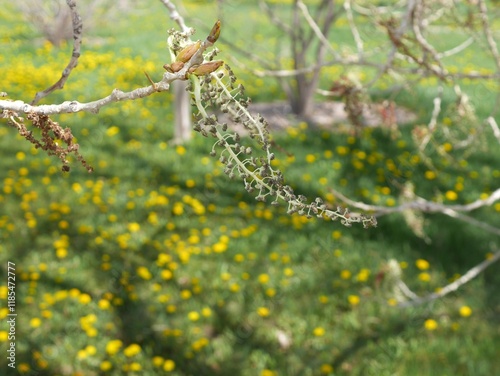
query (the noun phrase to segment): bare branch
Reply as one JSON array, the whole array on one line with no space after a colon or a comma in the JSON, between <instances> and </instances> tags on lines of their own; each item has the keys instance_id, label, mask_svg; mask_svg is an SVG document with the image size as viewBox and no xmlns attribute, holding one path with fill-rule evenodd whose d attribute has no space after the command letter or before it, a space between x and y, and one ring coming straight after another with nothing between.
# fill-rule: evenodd
<instances>
[{"instance_id":1,"label":"bare branch","mask_svg":"<svg viewBox=\"0 0 500 376\"><path fill-rule=\"evenodd\" d=\"M446 205L426 200L417 196L415 200L398 206L391 207L372 205L351 200L338 191L332 190L332 193L349 205L365 211L374 212L378 216L395 213L410 209L430 213L443 212L447 210L452 210L462 212L469 212L485 206L490 206L500 199L500 188L498 188L485 199L479 199L471 203L463 205Z\"/></svg>"},{"instance_id":2,"label":"bare branch","mask_svg":"<svg viewBox=\"0 0 500 376\"><path fill-rule=\"evenodd\" d=\"M358 53L359 58L361 59L364 51L363 42L360 35L355 23L354 20L351 7L351 0L345 0L344 3L344 8L346 11L347 18L350 26L351 32L354 38L357 47Z\"/></svg>"},{"instance_id":3,"label":"bare branch","mask_svg":"<svg viewBox=\"0 0 500 376\"><path fill-rule=\"evenodd\" d=\"M19 100L15 101L4 100L0 100L0 110L4 111L9 110L18 113L31 113L43 115L48 115L66 113L74 113L83 111L93 113L98 113L100 108L111 103L126 100L132 100L148 96L156 92L168 90L170 82L179 78L176 74L166 80L163 80L153 86L139 88L129 92L124 92L115 88L111 94L98 100L86 103L81 103L77 101L66 101L60 104L42 105L34 106Z\"/></svg>"},{"instance_id":4,"label":"bare branch","mask_svg":"<svg viewBox=\"0 0 500 376\"><path fill-rule=\"evenodd\" d=\"M160 0L167 8L170 14L171 19L178 24L181 29L182 32L186 33L190 33L192 29L188 27L185 23L184 19L179 13L177 10L176 6L169 0Z\"/></svg>"},{"instance_id":5,"label":"bare branch","mask_svg":"<svg viewBox=\"0 0 500 376\"><path fill-rule=\"evenodd\" d=\"M487 13L489 13L484 0L478 0L477 4L480 12L480 15L483 26L483 30L489 47L492 54L495 60L497 70L500 70L500 55L498 51L497 45L494 39L494 37L490 27Z\"/></svg>"},{"instance_id":6,"label":"bare branch","mask_svg":"<svg viewBox=\"0 0 500 376\"><path fill-rule=\"evenodd\" d=\"M469 37L469 38L460 44L446 51L439 53L436 54L436 58L440 59L444 57L448 57L461 52L471 45L474 41L474 37Z\"/></svg>"},{"instance_id":7,"label":"bare branch","mask_svg":"<svg viewBox=\"0 0 500 376\"><path fill-rule=\"evenodd\" d=\"M394 207L378 206L352 200L332 188L330 191L348 205L366 212L372 212L375 217L412 210L428 213L440 213L473 225L493 234L500 236L500 228L491 225L487 223L483 222L461 213L462 212L469 212L485 206L490 206L500 199L500 187L491 194L491 195L484 199L480 199L465 205L446 205L429 201L417 196L415 200Z\"/></svg>"},{"instance_id":8,"label":"bare branch","mask_svg":"<svg viewBox=\"0 0 500 376\"><path fill-rule=\"evenodd\" d=\"M448 294L455 291L463 285L471 280L476 277L492 264L500 260L500 251L496 250L493 255L479 264L472 268L465 274L461 277L439 290L439 292L432 293L424 297L417 297L411 300L399 303L398 307L402 308L420 305L424 304L443 297Z\"/></svg>"},{"instance_id":9,"label":"bare branch","mask_svg":"<svg viewBox=\"0 0 500 376\"><path fill-rule=\"evenodd\" d=\"M264 0L260 0L259 3L260 8L266 13L273 23L282 29L285 33L289 34L293 33L293 29L279 18Z\"/></svg>"},{"instance_id":10,"label":"bare branch","mask_svg":"<svg viewBox=\"0 0 500 376\"><path fill-rule=\"evenodd\" d=\"M493 131L494 136L496 137L499 143L500 143L500 130L495 120L492 116L491 116L487 118L487 121L489 125L490 125Z\"/></svg>"},{"instance_id":11,"label":"bare branch","mask_svg":"<svg viewBox=\"0 0 500 376\"><path fill-rule=\"evenodd\" d=\"M438 90L438 95L434 98L433 103L433 109L432 113L431 118L428 125L428 132L425 137L422 141L419 146L420 151L423 151L432 137L433 132L436 128L437 123L437 119L441 111L441 104L443 92L443 88L442 85L439 85Z\"/></svg>"},{"instance_id":12,"label":"bare branch","mask_svg":"<svg viewBox=\"0 0 500 376\"><path fill-rule=\"evenodd\" d=\"M80 50L82 39L83 24L82 19L77 10L76 0L66 0L68 6L71 12L73 32L73 49L70 61L64 70L60 79L50 87L41 92L37 92L31 104L34 105L37 103L43 98L55 90L63 88L72 71L77 65L80 54Z\"/></svg>"},{"instance_id":13,"label":"bare branch","mask_svg":"<svg viewBox=\"0 0 500 376\"><path fill-rule=\"evenodd\" d=\"M314 32L319 40L323 45L325 47L338 59L340 59L340 55L338 53L331 45L327 38L321 30L320 28L311 16L306 5L301 0L297 1L297 5L300 9L304 17L308 23L311 28Z\"/></svg>"}]
</instances>

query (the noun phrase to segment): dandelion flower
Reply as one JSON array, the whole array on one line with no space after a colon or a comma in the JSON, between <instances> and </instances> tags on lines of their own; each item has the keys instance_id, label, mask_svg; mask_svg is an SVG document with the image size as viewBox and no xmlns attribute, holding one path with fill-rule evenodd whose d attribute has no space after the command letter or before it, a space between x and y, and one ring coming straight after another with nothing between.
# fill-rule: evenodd
<instances>
[{"instance_id":1,"label":"dandelion flower","mask_svg":"<svg viewBox=\"0 0 500 376\"><path fill-rule=\"evenodd\" d=\"M325 333L325 329L322 327L316 327L313 331L314 336L318 337L322 337Z\"/></svg>"},{"instance_id":2,"label":"dandelion flower","mask_svg":"<svg viewBox=\"0 0 500 376\"><path fill-rule=\"evenodd\" d=\"M438 324L435 320L431 319L427 319L424 323L424 325L425 329L429 331L433 331L437 329L438 328Z\"/></svg>"},{"instance_id":3,"label":"dandelion flower","mask_svg":"<svg viewBox=\"0 0 500 376\"><path fill-rule=\"evenodd\" d=\"M460 316L465 317L469 317L472 313L472 309L468 306L462 306L461 308L460 306L459 312Z\"/></svg>"}]
</instances>

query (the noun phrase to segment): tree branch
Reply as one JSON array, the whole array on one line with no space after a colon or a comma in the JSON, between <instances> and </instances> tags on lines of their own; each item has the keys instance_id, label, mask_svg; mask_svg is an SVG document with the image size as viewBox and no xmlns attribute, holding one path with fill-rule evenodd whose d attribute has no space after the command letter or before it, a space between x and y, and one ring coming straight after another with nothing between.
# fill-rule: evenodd
<instances>
[{"instance_id":1,"label":"tree branch","mask_svg":"<svg viewBox=\"0 0 500 376\"><path fill-rule=\"evenodd\" d=\"M52 86L41 92L36 93L31 105L35 105L43 98L55 90L63 88L72 71L77 65L80 54L80 49L82 41L83 22L81 17L78 12L77 7L76 0L66 0L67 4L71 11L73 32L73 49L70 61L64 70L60 79L54 84Z\"/></svg>"},{"instance_id":2,"label":"tree branch","mask_svg":"<svg viewBox=\"0 0 500 376\"><path fill-rule=\"evenodd\" d=\"M496 250L491 257L485 260L479 264L467 271L464 275L453 282L440 289L439 292L432 293L426 296L422 297L416 297L410 300L399 303L398 307L402 308L411 307L424 304L443 297L448 294L455 291L463 285L476 277L481 273L487 268L500 259L500 251Z\"/></svg>"},{"instance_id":3,"label":"tree branch","mask_svg":"<svg viewBox=\"0 0 500 376\"><path fill-rule=\"evenodd\" d=\"M167 8L170 14L170 18L179 25L180 28L183 33L190 33L192 29L188 27L185 23L184 19L177 10L176 6L169 0L160 0Z\"/></svg>"},{"instance_id":4,"label":"tree branch","mask_svg":"<svg viewBox=\"0 0 500 376\"><path fill-rule=\"evenodd\" d=\"M163 80L157 83L153 86L142 87L129 92L124 92L118 89L114 89L108 96L88 103L81 103L77 101L66 101L60 104L40 105L34 106L19 100L15 101L4 100L0 100L0 110L4 111L9 110L18 113L31 113L43 115L49 115L67 113L74 113L83 111L93 113L98 113L100 108L111 103L126 100L133 100L146 97L156 92L165 91L169 89L169 83L176 79L180 78L181 75L179 71L177 74L166 73Z\"/></svg>"},{"instance_id":5,"label":"tree branch","mask_svg":"<svg viewBox=\"0 0 500 376\"><path fill-rule=\"evenodd\" d=\"M485 206L490 206L500 199L500 187L491 194L491 195L484 199L479 199L471 203L464 205L446 205L429 201L417 196L415 200L395 207L389 207L372 205L352 200L335 190L331 189L332 193L348 205L366 212L372 212L375 217L379 217L385 215L403 212L407 210L414 210L426 213L440 213L476 226L496 235L500 237L500 228L495 227L466 215L459 212L469 212Z\"/></svg>"}]
</instances>

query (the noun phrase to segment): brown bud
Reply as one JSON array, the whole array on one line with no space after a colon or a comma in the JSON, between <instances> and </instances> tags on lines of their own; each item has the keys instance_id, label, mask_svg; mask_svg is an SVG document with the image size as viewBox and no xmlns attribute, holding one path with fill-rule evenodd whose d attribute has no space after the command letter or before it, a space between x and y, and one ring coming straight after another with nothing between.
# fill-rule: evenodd
<instances>
[{"instance_id":1,"label":"brown bud","mask_svg":"<svg viewBox=\"0 0 500 376\"><path fill-rule=\"evenodd\" d=\"M166 70L171 73L175 73L179 71L184 67L184 63L179 61L177 61L170 64L166 64L162 67Z\"/></svg>"},{"instance_id":2,"label":"brown bud","mask_svg":"<svg viewBox=\"0 0 500 376\"><path fill-rule=\"evenodd\" d=\"M176 58L176 61L185 63L189 61L193 55L197 52L201 45L201 41L197 41L196 43L193 43L183 48L179 53Z\"/></svg>"},{"instance_id":3,"label":"brown bud","mask_svg":"<svg viewBox=\"0 0 500 376\"><path fill-rule=\"evenodd\" d=\"M220 33L221 21L219 20L217 20L212 29L210 33L207 38L208 41L213 44L216 42L219 37Z\"/></svg>"},{"instance_id":4,"label":"brown bud","mask_svg":"<svg viewBox=\"0 0 500 376\"><path fill-rule=\"evenodd\" d=\"M223 63L223 61L209 61L211 62L207 62L195 67L190 68L190 73L192 73L198 76L202 76L213 72L219 68Z\"/></svg>"}]
</instances>

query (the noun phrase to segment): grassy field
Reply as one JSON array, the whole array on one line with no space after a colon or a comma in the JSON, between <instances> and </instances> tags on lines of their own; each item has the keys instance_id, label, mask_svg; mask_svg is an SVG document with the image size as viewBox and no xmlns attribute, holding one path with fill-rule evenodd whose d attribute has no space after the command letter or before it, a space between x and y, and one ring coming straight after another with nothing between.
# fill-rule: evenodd
<instances>
[{"instance_id":1,"label":"grassy field","mask_svg":"<svg viewBox=\"0 0 500 376\"><path fill-rule=\"evenodd\" d=\"M55 120L72 128L86 159L95 167L91 175L74 161L70 173L61 173L59 161L32 148L3 121L0 128L0 178L0 257L1 265L0 350L5 355L10 345L7 322L7 261L16 264L16 371L8 374L41 375L399 375L492 375L500 373L500 330L499 265L495 265L455 293L422 307L397 309L390 285L378 283L377 276L392 258L398 262L411 289L422 296L444 286L481 261L498 246L498 239L482 230L440 215L424 215L427 240L413 233L401 214L380 218L378 227L368 230L286 214L286 209L256 202L237 180L229 182L217 160L208 156L213 140L197 137L183 145L172 145L171 94L162 93L139 101L114 104L96 114L61 115ZM401 183L414 181L416 194L447 203L467 203L500 187L500 152L492 137L484 137L482 146L466 156L452 150L444 156L435 153L433 168L423 161L412 141L412 126L402 127L397 135L383 129L366 130L360 135L315 130L301 122L272 137L279 146L276 162L296 191L314 197L319 194L333 204L332 186L354 199L387 206L398 204ZM147 85L144 70L158 79L168 58L165 47L165 30L173 26L159 3L98 27L84 43L83 55L65 88L45 100L57 102L73 98L86 102L107 94L115 87L125 90ZM0 10L0 91L29 102L38 90L43 90L58 78L72 47L53 48L6 7ZM223 41L231 36L239 47L262 45L264 57L271 53L279 37L256 7L227 4L219 58L232 54ZM429 120L435 87L430 81L397 98L419 116L418 125ZM275 82L257 79L244 70L234 68L255 102L284 97ZM185 11L193 15L189 22L204 36L218 13L211 3L185 2ZM474 212L474 217L499 226L500 203ZM486 113L494 98L475 90L478 110ZM339 24L339 45L349 45L347 29ZM330 67L325 74L325 81L342 73ZM453 114L445 114L439 121L445 126L453 121ZM472 53L466 64L481 64L481 58ZM6 356L1 357L0 368L8 370ZM498 90L498 83L487 90Z\"/></svg>"}]
</instances>

